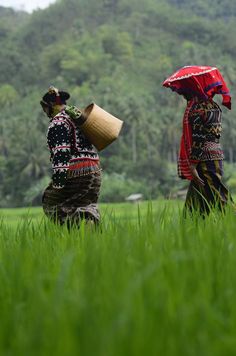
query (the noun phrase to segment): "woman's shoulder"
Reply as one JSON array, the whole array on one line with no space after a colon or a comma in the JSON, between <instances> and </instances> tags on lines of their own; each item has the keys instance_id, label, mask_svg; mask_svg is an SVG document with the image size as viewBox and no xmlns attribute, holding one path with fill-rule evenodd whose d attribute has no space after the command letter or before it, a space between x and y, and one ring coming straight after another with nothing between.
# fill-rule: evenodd
<instances>
[{"instance_id":1,"label":"woman's shoulder","mask_svg":"<svg viewBox=\"0 0 236 356\"><path fill-rule=\"evenodd\" d=\"M65 127L69 129L71 125L70 122L70 117L66 114L64 110L54 116L50 121L49 125L49 129L60 126Z\"/></svg>"},{"instance_id":2,"label":"woman's shoulder","mask_svg":"<svg viewBox=\"0 0 236 356\"><path fill-rule=\"evenodd\" d=\"M206 100L208 101L202 101L196 102L192 105L191 109L191 113L193 114L198 113L198 114L202 112L202 113L206 113L208 111L213 111L217 110L221 111L220 107L219 106L215 101L211 100Z\"/></svg>"}]
</instances>

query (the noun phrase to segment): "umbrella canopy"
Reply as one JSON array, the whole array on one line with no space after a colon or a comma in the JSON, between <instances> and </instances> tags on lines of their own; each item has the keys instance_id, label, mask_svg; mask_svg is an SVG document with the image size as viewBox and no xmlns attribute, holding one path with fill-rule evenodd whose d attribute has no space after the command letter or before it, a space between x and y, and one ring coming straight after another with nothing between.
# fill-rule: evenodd
<instances>
[{"instance_id":1,"label":"umbrella canopy","mask_svg":"<svg viewBox=\"0 0 236 356\"><path fill-rule=\"evenodd\" d=\"M217 67L203 66L185 66L180 69L173 74L163 82L163 86L171 88L174 91L181 95L187 95L196 96L203 100L207 100L211 98L216 94L221 94L223 98L222 104L226 106L229 109L231 109L231 98L228 87L225 82L223 77Z\"/></svg>"}]
</instances>

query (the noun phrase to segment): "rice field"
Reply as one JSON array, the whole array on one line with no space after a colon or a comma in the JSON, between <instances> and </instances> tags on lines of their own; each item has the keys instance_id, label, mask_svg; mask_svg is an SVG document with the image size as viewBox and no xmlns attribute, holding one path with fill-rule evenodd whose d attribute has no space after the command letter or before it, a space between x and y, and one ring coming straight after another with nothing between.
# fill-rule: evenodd
<instances>
[{"instance_id":1,"label":"rice field","mask_svg":"<svg viewBox=\"0 0 236 356\"><path fill-rule=\"evenodd\" d=\"M0 355L15 356L79 355L84 356L177 356L232 356L236 354L236 246L235 242L236 216L232 211L227 211L225 217L213 212L209 218L204 220L197 218L183 220L182 215L182 203L167 201L161 201L150 203L144 202L138 205L122 204L101 206L103 218L101 229L97 230L82 225L80 230L67 231L52 224L45 219L40 208L0 210Z\"/></svg>"}]
</instances>

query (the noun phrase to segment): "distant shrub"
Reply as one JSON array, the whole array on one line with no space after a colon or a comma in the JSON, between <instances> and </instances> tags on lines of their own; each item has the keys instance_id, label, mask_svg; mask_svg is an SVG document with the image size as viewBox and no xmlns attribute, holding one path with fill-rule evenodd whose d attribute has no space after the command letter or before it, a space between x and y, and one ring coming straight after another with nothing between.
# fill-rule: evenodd
<instances>
[{"instance_id":1,"label":"distant shrub","mask_svg":"<svg viewBox=\"0 0 236 356\"><path fill-rule=\"evenodd\" d=\"M142 193L144 197L147 197L147 189L143 182L136 181L130 178L128 178L123 174L114 173L112 174L103 174L101 194L100 201L105 202L120 202L124 201L127 196L134 193Z\"/></svg>"},{"instance_id":2,"label":"distant shrub","mask_svg":"<svg viewBox=\"0 0 236 356\"><path fill-rule=\"evenodd\" d=\"M49 183L50 179L49 177L44 177L41 179L35 184L29 188L26 192L24 196L24 203L25 205L29 205L36 206L41 205L42 197L43 192Z\"/></svg>"},{"instance_id":3,"label":"distant shrub","mask_svg":"<svg viewBox=\"0 0 236 356\"><path fill-rule=\"evenodd\" d=\"M236 164L230 164L225 162L224 165L224 179L223 179L226 183L231 193L235 194L236 192Z\"/></svg>"}]
</instances>

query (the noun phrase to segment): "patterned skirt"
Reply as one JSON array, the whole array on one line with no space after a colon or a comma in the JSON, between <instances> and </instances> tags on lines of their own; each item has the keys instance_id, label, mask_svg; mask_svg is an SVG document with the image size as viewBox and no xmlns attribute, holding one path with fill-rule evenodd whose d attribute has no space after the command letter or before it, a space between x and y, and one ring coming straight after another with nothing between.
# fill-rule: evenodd
<instances>
[{"instance_id":1,"label":"patterned skirt","mask_svg":"<svg viewBox=\"0 0 236 356\"><path fill-rule=\"evenodd\" d=\"M217 160L215 161L204 161L200 162L197 166L197 170L200 177L204 182L204 186L197 184L193 181L190 183L186 198L184 212L191 212L196 211L203 215L209 214L212 208L217 208L222 212L229 200L232 201L231 197L228 190L222 182L223 170L223 160Z\"/></svg>"},{"instance_id":2,"label":"patterned skirt","mask_svg":"<svg viewBox=\"0 0 236 356\"><path fill-rule=\"evenodd\" d=\"M91 174L72 178L67 180L65 187L59 190L52 187L51 182L43 194L42 202L44 211L47 216L56 223L62 225L66 224L68 228L75 225L79 227L82 218L88 221L92 221L96 224L98 224L100 220L100 215L97 204L99 196L101 183L101 172L97 172Z\"/></svg>"}]
</instances>

